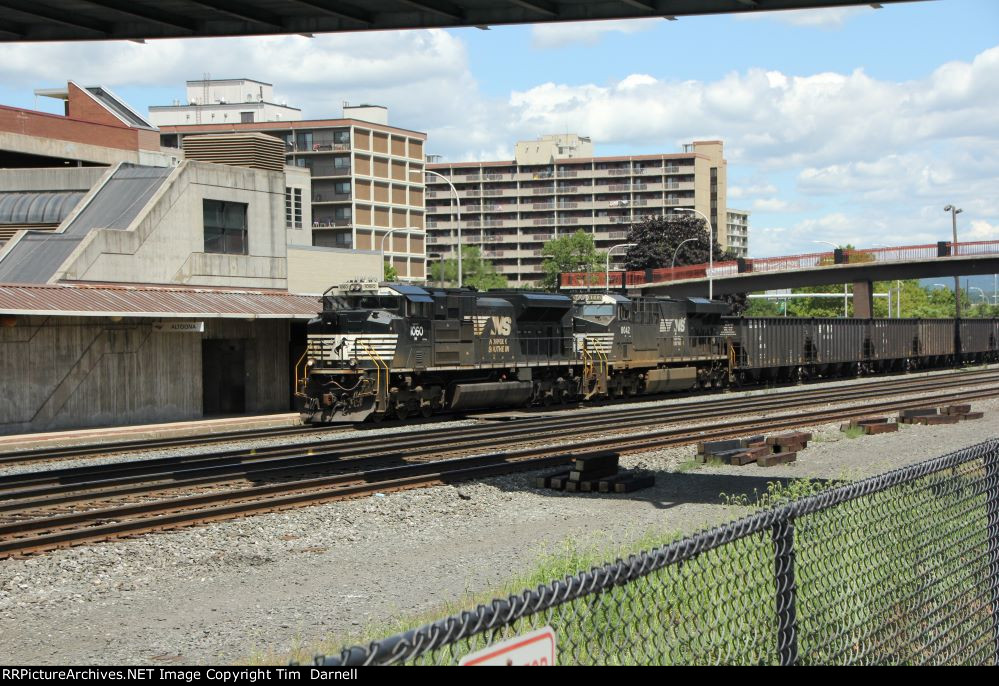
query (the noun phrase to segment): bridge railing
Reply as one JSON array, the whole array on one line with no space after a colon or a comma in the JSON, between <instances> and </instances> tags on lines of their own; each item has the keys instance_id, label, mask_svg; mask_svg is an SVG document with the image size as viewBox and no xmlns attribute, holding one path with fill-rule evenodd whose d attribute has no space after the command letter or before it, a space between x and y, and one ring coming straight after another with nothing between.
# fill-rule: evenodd
<instances>
[{"instance_id":1,"label":"bridge railing","mask_svg":"<svg viewBox=\"0 0 999 686\"><path fill-rule=\"evenodd\" d=\"M803 269L808 269L835 264L834 252L819 252L794 255L749 259L745 260L749 268L743 271L756 272L773 272Z\"/></svg>"},{"instance_id":2,"label":"bridge railing","mask_svg":"<svg viewBox=\"0 0 999 686\"><path fill-rule=\"evenodd\" d=\"M716 263L709 268L708 264L689 265L672 268L663 268L640 271L611 271L609 277L603 272L574 272L561 274L560 286L567 289L583 289L618 288L648 284L723 277L740 273L768 273L809 269L843 264L883 263L933 259L952 256L999 255L999 240L954 243L946 242L917 245L842 250L762 258L744 259Z\"/></svg>"},{"instance_id":3,"label":"bridge railing","mask_svg":"<svg viewBox=\"0 0 999 686\"><path fill-rule=\"evenodd\" d=\"M935 259L940 256L938 243L921 245L890 247L882 247L870 249L855 249L843 251L843 263L851 264L877 262L882 263L915 260Z\"/></svg>"},{"instance_id":4,"label":"bridge railing","mask_svg":"<svg viewBox=\"0 0 999 686\"><path fill-rule=\"evenodd\" d=\"M951 250L951 255L959 256L976 255L984 255L999 254L999 240L990 241L965 242L954 244L950 244Z\"/></svg>"}]
</instances>

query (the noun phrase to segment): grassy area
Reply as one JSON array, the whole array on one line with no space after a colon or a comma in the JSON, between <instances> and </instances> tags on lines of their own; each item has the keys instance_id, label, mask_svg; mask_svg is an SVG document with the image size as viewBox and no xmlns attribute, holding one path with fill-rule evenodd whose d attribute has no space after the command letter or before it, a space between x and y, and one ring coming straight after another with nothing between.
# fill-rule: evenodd
<instances>
[{"instance_id":1,"label":"grassy area","mask_svg":"<svg viewBox=\"0 0 999 686\"><path fill-rule=\"evenodd\" d=\"M991 645L987 589L988 569L986 511L981 462L974 462L878 493L869 494L794 521L794 539L798 650L802 663L849 662L903 664L956 661L980 662L989 658ZM773 664L778 658L775 599L775 549L769 532L743 536L677 564L670 564L624 584L614 585L511 622L506 627L466 638L416 659L420 664L453 664L470 652L544 626L555 629L560 664ZM308 660L314 652L335 653L343 646L385 637L526 589L536 588L614 558L614 547L568 542L563 548L540 559L532 569L491 592L466 597L430 613L364 629L356 634L331 637L318 646L298 651L293 659ZM768 508L835 486L833 482L798 480L783 484L774 482L754 497L726 496L729 505ZM619 558L678 540L677 534L652 532L616 552ZM261 656L257 660L284 662L289 656Z\"/></svg>"}]
</instances>

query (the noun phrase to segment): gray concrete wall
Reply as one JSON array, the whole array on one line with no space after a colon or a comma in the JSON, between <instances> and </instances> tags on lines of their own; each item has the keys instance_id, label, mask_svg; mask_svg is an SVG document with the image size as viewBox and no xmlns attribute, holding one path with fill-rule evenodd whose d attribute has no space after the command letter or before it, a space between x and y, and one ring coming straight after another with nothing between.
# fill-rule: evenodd
<instances>
[{"instance_id":1,"label":"gray concrete wall","mask_svg":"<svg viewBox=\"0 0 999 686\"><path fill-rule=\"evenodd\" d=\"M381 280L383 272L382 252L353 250L312 246L288 245L288 291L300 294L321 294L331 287L353 279Z\"/></svg>"},{"instance_id":2,"label":"gray concrete wall","mask_svg":"<svg viewBox=\"0 0 999 686\"><path fill-rule=\"evenodd\" d=\"M0 327L0 435L77 428L187 420L202 417L202 339L244 339L246 348L246 413L289 411L291 382L288 355L289 322L282 320L207 320L204 334L154 332L151 320L65 317L18 317L13 326Z\"/></svg>"},{"instance_id":3,"label":"gray concrete wall","mask_svg":"<svg viewBox=\"0 0 999 686\"><path fill-rule=\"evenodd\" d=\"M44 168L0 169L0 192L51 191L89 191L101 178L109 170L104 167L70 167L68 168Z\"/></svg>"},{"instance_id":4,"label":"gray concrete wall","mask_svg":"<svg viewBox=\"0 0 999 686\"><path fill-rule=\"evenodd\" d=\"M284 289L287 283L284 174L187 160L175 171L127 230L96 229L89 234L52 279L128 283L148 283ZM225 200L247 204L249 255L228 255L205 253L204 248L203 203L205 199Z\"/></svg>"}]
</instances>

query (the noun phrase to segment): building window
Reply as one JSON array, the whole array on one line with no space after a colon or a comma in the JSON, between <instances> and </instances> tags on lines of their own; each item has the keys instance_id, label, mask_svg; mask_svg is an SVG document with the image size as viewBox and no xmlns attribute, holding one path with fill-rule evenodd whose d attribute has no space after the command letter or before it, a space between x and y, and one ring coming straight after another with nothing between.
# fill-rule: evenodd
<instances>
[{"instance_id":1,"label":"building window","mask_svg":"<svg viewBox=\"0 0 999 686\"><path fill-rule=\"evenodd\" d=\"M313 146L313 136L312 132L303 132L296 135L296 146L298 151L305 151L312 150Z\"/></svg>"},{"instance_id":2,"label":"building window","mask_svg":"<svg viewBox=\"0 0 999 686\"><path fill-rule=\"evenodd\" d=\"M253 123L254 119L254 114L251 110L250 112L240 112L240 119L241 123Z\"/></svg>"},{"instance_id":3,"label":"building window","mask_svg":"<svg viewBox=\"0 0 999 686\"><path fill-rule=\"evenodd\" d=\"M302 214L302 189L286 187L286 223L289 228L301 229L303 225Z\"/></svg>"},{"instance_id":4,"label":"building window","mask_svg":"<svg viewBox=\"0 0 999 686\"><path fill-rule=\"evenodd\" d=\"M350 144L350 134L349 130L339 130L334 132L333 137L334 135L333 141L337 144Z\"/></svg>"},{"instance_id":5,"label":"building window","mask_svg":"<svg viewBox=\"0 0 999 686\"><path fill-rule=\"evenodd\" d=\"M247 226L247 204L204 199L203 203L204 249L206 253L239 254L244 255L248 254Z\"/></svg>"},{"instance_id":6,"label":"building window","mask_svg":"<svg viewBox=\"0 0 999 686\"><path fill-rule=\"evenodd\" d=\"M350 156L334 156L334 167L338 169L344 169L350 167Z\"/></svg>"},{"instance_id":7,"label":"building window","mask_svg":"<svg viewBox=\"0 0 999 686\"><path fill-rule=\"evenodd\" d=\"M351 184L348 180L344 182L336 182L334 188L334 192L337 194L350 194L351 190Z\"/></svg>"}]
</instances>

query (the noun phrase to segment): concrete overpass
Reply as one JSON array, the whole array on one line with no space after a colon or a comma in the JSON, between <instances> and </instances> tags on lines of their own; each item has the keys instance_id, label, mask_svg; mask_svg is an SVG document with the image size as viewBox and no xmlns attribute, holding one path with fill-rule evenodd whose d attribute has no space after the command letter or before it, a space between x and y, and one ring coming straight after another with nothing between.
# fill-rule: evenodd
<instances>
[{"instance_id":1,"label":"concrete overpass","mask_svg":"<svg viewBox=\"0 0 999 686\"><path fill-rule=\"evenodd\" d=\"M590 290L606 288L605 278L611 289L623 289L637 294L664 295L676 297L707 296L710 282L715 297L736 293L756 292L776 289L848 283L853 283L855 317L869 317L873 311L873 281L994 274L999 273L999 241L948 243L858 250L846 250L758 259L744 259L716 264L709 268L707 264L641 271L581 272L561 274L562 290Z\"/></svg>"},{"instance_id":2,"label":"concrete overpass","mask_svg":"<svg viewBox=\"0 0 999 686\"><path fill-rule=\"evenodd\" d=\"M0 0L0 42L104 40L295 34L396 29L475 27L484 29L493 25L657 17L674 20L678 16L844 6L872 4L863 0L72 0ZM914 0L880 0L880 5Z\"/></svg>"}]
</instances>

